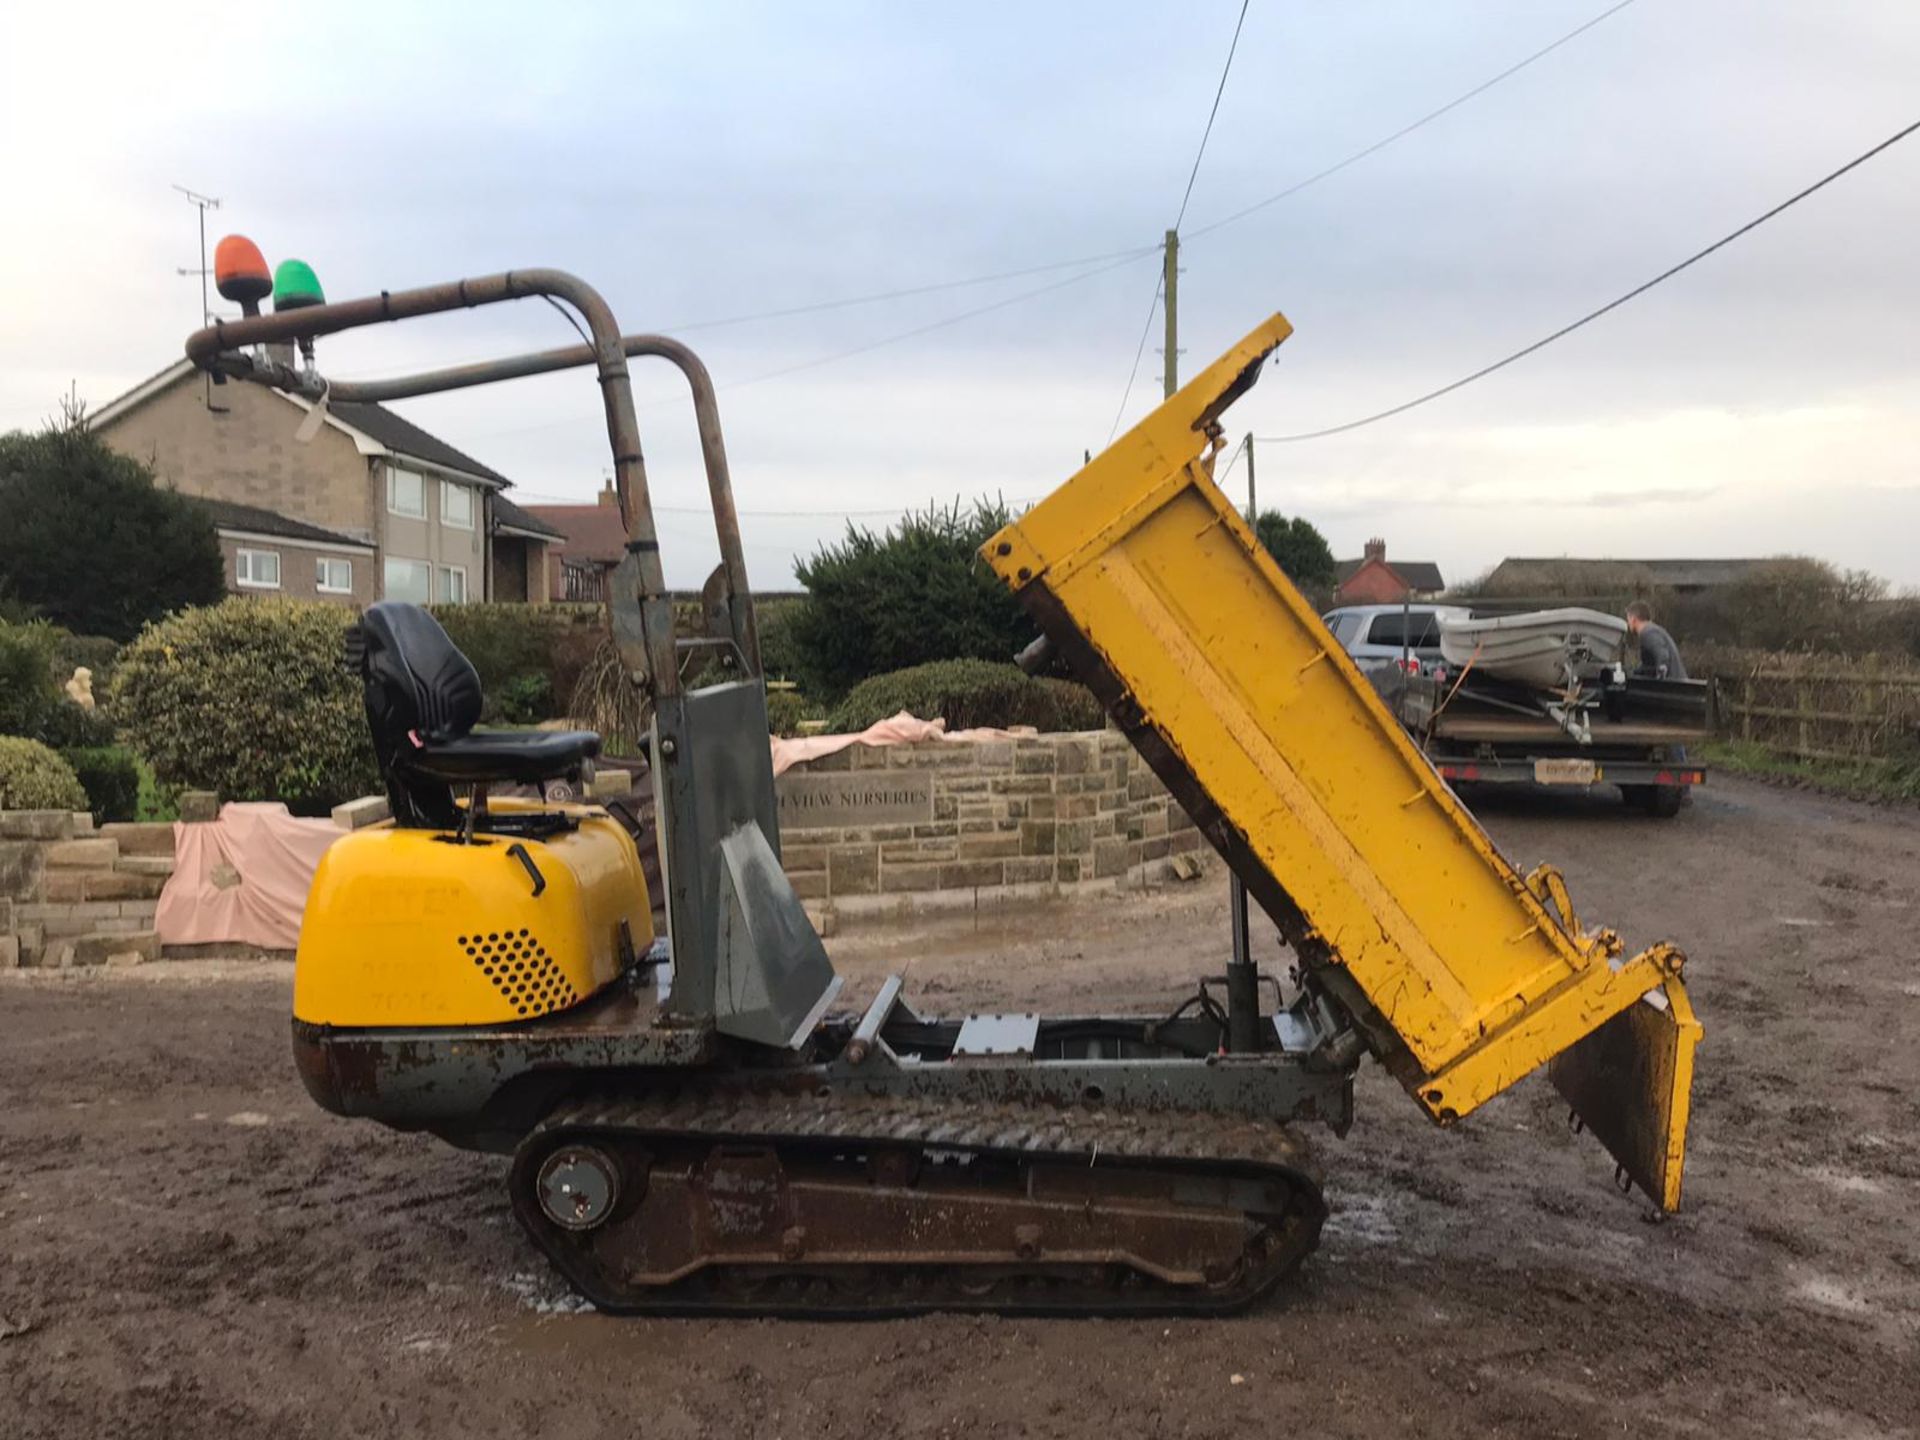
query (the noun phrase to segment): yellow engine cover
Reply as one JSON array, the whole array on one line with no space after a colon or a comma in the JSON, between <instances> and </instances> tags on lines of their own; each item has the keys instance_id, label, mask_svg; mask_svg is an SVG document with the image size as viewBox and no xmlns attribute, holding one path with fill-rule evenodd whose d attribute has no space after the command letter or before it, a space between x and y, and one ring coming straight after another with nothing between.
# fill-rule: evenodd
<instances>
[{"instance_id":1,"label":"yellow engine cover","mask_svg":"<svg viewBox=\"0 0 1920 1440\"><path fill-rule=\"evenodd\" d=\"M324 853L308 897L296 958L293 1015L308 1023L360 1027L470 1026L527 1020L577 1004L616 977L628 956L644 953L653 940L648 890L636 849L621 825L596 808L567 807L579 828L544 840L482 834L471 844L452 843L446 832L379 826L345 836ZM509 849L521 844L546 884L536 898L530 872Z\"/></svg>"}]
</instances>

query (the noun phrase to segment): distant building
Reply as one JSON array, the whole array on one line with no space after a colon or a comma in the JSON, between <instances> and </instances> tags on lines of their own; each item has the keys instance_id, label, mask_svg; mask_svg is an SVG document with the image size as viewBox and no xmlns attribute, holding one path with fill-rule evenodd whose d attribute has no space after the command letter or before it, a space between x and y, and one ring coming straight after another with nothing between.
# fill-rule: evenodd
<instances>
[{"instance_id":1,"label":"distant building","mask_svg":"<svg viewBox=\"0 0 1920 1440\"><path fill-rule=\"evenodd\" d=\"M1436 563L1428 561L1387 561L1385 539L1375 538L1367 541L1362 558L1336 562L1335 604L1381 604L1429 597L1441 593L1445 583Z\"/></svg>"},{"instance_id":2,"label":"distant building","mask_svg":"<svg viewBox=\"0 0 1920 1440\"><path fill-rule=\"evenodd\" d=\"M606 578L624 557L627 537L614 485L607 481L593 504L528 506L529 514L562 534L549 570L550 597L555 601L598 602L605 597Z\"/></svg>"},{"instance_id":3,"label":"distant building","mask_svg":"<svg viewBox=\"0 0 1920 1440\"><path fill-rule=\"evenodd\" d=\"M1661 559L1545 557L1504 559L1488 576L1483 586L1488 594L1523 595L1610 594L1663 590L1677 595L1696 594L1734 584L1768 562L1763 559Z\"/></svg>"},{"instance_id":4,"label":"distant building","mask_svg":"<svg viewBox=\"0 0 1920 1440\"><path fill-rule=\"evenodd\" d=\"M561 534L503 499L507 478L381 405L335 402L308 443L294 436L311 403L295 395L244 382L213 387L184 359L107 404L88 423L112 448L151 465L162 484L202 501L214 518L230 592L243 595L279 594L359 606L381 599L462 604L487 599L544 602L548 594L546 550Z\"/></svg>"}]
</instances>

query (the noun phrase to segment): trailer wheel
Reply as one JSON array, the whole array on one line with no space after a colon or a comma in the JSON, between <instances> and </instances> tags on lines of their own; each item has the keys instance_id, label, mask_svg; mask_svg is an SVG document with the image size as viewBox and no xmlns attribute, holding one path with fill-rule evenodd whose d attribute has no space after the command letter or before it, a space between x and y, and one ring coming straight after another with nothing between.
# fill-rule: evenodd
<instances>
[{"instance_id":1,"label":"trailer wheel","mask_svg":"<svg viewBox=\"0 0 1920 1440\"><path fill-rule=\"evenodd\" d=\"M1672 818L1678 815L1686 798L1686 786L1652 786L1647 807L1650 815L1656 818Z\"/></svg>"}]
</instances>

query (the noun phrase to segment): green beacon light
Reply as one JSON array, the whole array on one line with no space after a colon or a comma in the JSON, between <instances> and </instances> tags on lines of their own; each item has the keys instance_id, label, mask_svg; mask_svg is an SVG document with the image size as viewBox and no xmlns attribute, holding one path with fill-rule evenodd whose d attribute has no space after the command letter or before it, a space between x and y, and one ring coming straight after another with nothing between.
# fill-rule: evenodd
<instances>
[{"instance_id":1,"label":"green beacon light","mask_svg":"<svg viewBox=\"0 0 1920 1440\"><path fill-rule=\"evenodd\" d=\"M307 262L297 259L282 260L274 270L272 298L275 313L292 311L325 304L325 296L316 274ZM310 374L315 371L314 339L310 336L299 339L299 349L306 369Z\"/></svg>"},{"instance_id":2,"label":"green beacon light","mask_svg":"<svg viewBox=\"0 0 1920 1440\"><path fill-rule=\"evenodd\" d=\"M272 297L273 308L277 313L326 303L323 290L311 266L302 260L288 259L281 262L274 270Z\"/></svg>"}]
</instances>

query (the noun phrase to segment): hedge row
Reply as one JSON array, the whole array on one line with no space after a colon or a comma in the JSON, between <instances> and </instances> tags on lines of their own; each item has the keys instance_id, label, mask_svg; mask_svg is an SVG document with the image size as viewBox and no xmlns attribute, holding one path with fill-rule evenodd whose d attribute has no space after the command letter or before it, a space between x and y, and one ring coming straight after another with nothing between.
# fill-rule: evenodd
<instances>
[{"instance_id":1,"label":"hedge row","mask_svg":"<svg viewBox=\"0 0 1920 1440\"><path fill-rule=\"evenodd\" d=\"M861 681L829 715L827 728L833 733L854 733L905 710L922 719L944 718L950 731L981 727L1008 728L1028 725L1045 732L1097 729L1104 725L1104 712L1092 693L1071 681L1032 678L1011 663L972 659L938 661L910 667Z\"/></svg>"}]
</instances>

